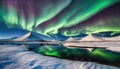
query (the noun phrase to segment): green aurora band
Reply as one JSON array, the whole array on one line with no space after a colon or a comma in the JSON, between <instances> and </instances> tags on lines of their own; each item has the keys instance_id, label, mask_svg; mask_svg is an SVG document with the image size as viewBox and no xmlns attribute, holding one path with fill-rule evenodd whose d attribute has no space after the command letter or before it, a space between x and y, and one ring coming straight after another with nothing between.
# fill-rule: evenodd
<instances>
[{"instance_id":1,"label":"green aurora band","mask_svg":"<svg viewBox=\"0 0 120 69\"><path fill-rule=\"evenodd\" d=\"M76 28L75 26L80 24L85 21L86 21L99 13L105 9L119 2L120 2L120 0L84 0L58 0L55 2L51 0L47 0L44 2L38 1L37 3L37 0L33 1L34 0L27 1L24 3L23 4L21 3L24 1L16 1L20 3L14 3L14 1L10 0L12 1L3 0L1 3L1 8L0 14L1 20L4 21L9 28L20 28L31 31L34 31L41 34L49 36L48 33L56 34L59 32L66 36L74 36L78 35L82 33L88 34L92 33L96 33L109 31L113 31L114 34L120 32L120 16L113 15L109 17L106 18L108 19L99 19L98 21L94 21L93 24L92 24L88 26L88 25L81 27ZM68 29L69 27L73 27L73 28L72 29ZM23 5L23 6L20 5L22 4ZM21 7L23 8L22 10ZM115 25L113 24L116 23Z\"/></svg>"}]
</instances>

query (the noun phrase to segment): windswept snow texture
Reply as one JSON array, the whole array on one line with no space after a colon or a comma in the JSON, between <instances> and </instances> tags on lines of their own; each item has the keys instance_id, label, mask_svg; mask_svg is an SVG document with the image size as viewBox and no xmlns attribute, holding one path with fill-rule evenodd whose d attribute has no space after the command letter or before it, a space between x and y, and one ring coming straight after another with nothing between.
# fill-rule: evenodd
<instances>
[{"instance_id":1,"label":"windswept snow texture","mask_svg":"<svg viewBox=\"0 0 120 69\"><path fill-rule=\"evenodd\" d=\"M0 69L120 69L120 68L111 66L104 65L91 62L85 62L77 61L73 61L61 59L50 57L41 55L31 51L27 51L29 50L27 48L23 46L7 45L0 45Z\"/></svg>"}]
</instances>

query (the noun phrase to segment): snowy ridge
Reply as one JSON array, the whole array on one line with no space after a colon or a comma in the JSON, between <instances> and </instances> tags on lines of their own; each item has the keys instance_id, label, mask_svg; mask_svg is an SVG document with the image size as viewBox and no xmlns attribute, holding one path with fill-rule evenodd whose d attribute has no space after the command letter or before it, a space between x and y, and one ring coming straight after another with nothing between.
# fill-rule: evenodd
<instances>
[{"instance_id":1,"label":"snowy ridge","mask_svg":"<svg viewBox=\"0 0 120 69\"><path fill-rule=\"evenodd\" d=\"M101 39L96 37L91 34L89 34L89 35L81 39L80 41L104 41Z\"/></svg>"},{"instance_id":2,"label":"snowy ridge","mask_svg":"<svg viewBox=\"0 0 120 69\"><path fill-rule=\"evenodd\" d=\"M120 36L116 36L118 37L102 37L100 38L106 41L120 41Z\"/></svg>"},{"instance_id":3,"label":"snowy ridge","mask_svg":"<svg viewBox=\"0 0 120 69\"><path fill-rule=\"evenodd\" d=\"M15 39L12 41L25 41L25 39L29 37L31 34L31 32L28 32L28 33L24 35L21 37Z\"/></svg>"},{"instance_id":4,"label":"snowy ridge","mask_svg":"<svg viewBox=\"0 0 120 69\"><path fill-rule=\"evenodd\" d=\"M64 42L76 41L78 41L78 40L72 37L70 37Z\"/></svg>"}]
</instances>

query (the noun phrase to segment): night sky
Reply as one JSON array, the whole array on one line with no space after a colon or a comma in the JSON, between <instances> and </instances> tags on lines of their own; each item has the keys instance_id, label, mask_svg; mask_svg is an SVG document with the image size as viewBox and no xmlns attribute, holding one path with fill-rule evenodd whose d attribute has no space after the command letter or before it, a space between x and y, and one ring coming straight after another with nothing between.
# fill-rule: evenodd
<instances>
[{"instance_id":1,"label":"night sky","mask_svg":"<svg viewBox=\"0 0 120 69\"><path fill-rule=\"evenodd\" d=\"M60 34L63 36L77 36L83 34L90 34L90 33L94 34L104 32L113 32L110 34L113 34L120 33L120 0L0 0L0 36L3 37L5 36L3 35L2 34L9 33L6 31L13 29L11 30L14 30L14 33L10 32L11 36L17 35L21 35L19 34L23 31L19 31L22 30L26 30L31 31L44 35L48 36L51 35L56 35ZM15 33L15 32L17 32L19 33ZM24 33L20 34L22 35ZM19 30L17 29L21 29ZM7 35L9 34L5 34Z\"/></svg>"}]
</instances>

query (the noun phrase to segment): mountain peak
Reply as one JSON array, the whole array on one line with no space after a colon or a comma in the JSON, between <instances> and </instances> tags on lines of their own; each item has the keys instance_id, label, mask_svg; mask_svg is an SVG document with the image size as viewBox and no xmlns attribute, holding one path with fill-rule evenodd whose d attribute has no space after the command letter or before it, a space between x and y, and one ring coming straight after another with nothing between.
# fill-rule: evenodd
<instances>
[{"instance_id":1,"label":"mountain peak","mask_svg":"<svg viewBox=\"0 0 120 69\"><path fill-rule=\"evenodd\" d=\"M89 34L89 35L81 39L80 41L102 41L102 39L98 38L91 34Z\"/></svg>"},{"instance_id":2,"label":"mountain peak","mask_svg":"<svg viewBox=\"0 0 120 69\"><path fill-rule=\"evenodd\" d=\"M23 41L28 38L31 34L31 32L28 32L28 33L22 36L15 39L13 40L16 41Z\"/></svg>"}]
</instances>

